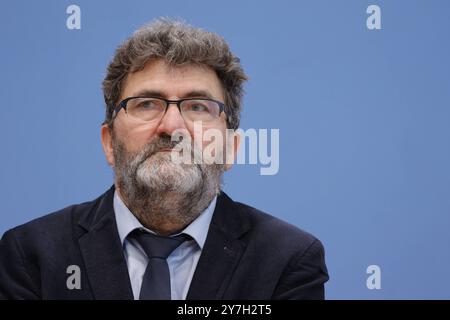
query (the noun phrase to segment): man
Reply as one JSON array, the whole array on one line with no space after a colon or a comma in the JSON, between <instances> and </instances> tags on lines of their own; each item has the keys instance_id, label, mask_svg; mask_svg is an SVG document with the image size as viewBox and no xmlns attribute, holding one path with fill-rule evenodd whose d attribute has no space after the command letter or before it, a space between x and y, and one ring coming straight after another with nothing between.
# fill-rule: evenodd
<instances>
[{"instance_id":1,"label":"man","mask_svg":"<svg viewBox=\"0 0 450 320\"><path fill-rule=\"evenodd\" d=\"M227 161L175 162L176 155L192 155L194 159L208 147L208 142L194 142L200 124L201 133L211 129L221 133L232 147L214 151L211 156L235 157L240 137L228 129L238 129L243 84L246 76L237 58L222 38L217 35L173 21L161 19L140 29L118 48L108 68L103 87L107 108L105 121L101 129L101 140L107 161L113 168L115 175L114 186L94 201L71 206L8 231L4 234L0 243L0 297L11 299L324 299L324 284L328 279L322 243L311 235L256 209L234 201L221 190L221 176L232 165Z\"/></svg>"}]
</instances>

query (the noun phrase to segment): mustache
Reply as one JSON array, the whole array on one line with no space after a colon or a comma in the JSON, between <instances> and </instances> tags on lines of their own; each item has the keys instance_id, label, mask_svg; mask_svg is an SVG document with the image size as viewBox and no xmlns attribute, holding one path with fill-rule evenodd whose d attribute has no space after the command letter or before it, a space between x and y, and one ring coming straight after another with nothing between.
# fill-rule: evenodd
<instances>
[{"instance_id":1,"label":"mustache","mask_svg":"<svg viewBox=\"0 0 450 320\"><path fill-rule=\"evenodd\" d=\"M170 136L168 135L164 135L157 137L152 140L147 144L144 147L141 151L139 155L140 160L144 161L156 153L165 149L171 149L175 147L180 142L174 141L172 141Z\"/></svg>"},{"instance_id":2,"label":"mustache","mask_svg":"<svg viewBox=\"0 0 450 320\"><path fill-rule=\"evenodd\" d=\"M191 153L192 157L194 157L195 153L200 151L194 146L193 146L188 142L191 140L181 137L180 141L173 141L170 135L164 134L163 135L156 137L152 140L146 145L144 147L139 153L136 158L138 167L149 158L158 152L164 150L171 149L175 148L179 144L187 148Z\"/></svg>"},{"instance_id":3,"label":"mustache","mask_svg":"<svg viewBox=\"0 0 450 320\"><path fill-rule=\"evenodd\" d=\"M166 149L170 149L174 148L177 144L182 143L182 141L172 141L170 136L168 135L162 135L149 142L145 148L144 148L146 156L148 157L162 150Z\"/></svg>"}]
</instances>

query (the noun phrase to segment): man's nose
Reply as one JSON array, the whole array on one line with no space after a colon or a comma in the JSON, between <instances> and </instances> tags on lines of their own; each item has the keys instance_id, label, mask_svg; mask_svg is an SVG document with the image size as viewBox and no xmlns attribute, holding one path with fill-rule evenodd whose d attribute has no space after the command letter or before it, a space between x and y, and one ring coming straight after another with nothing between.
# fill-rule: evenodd
<instances>
[{"instance_id":1,"label":"man's nose","mask_svg":"<svg viewBox=\"0 0 450 320\"><path fill-rule=\"evenodd\" d=\"M172 136L175 130L183 129L187 129L186 124L176 104L170 104L167 109L166 112L161 120L157 129L157 133L160 135L165 133Z\"/></svg>"}]
</instances>

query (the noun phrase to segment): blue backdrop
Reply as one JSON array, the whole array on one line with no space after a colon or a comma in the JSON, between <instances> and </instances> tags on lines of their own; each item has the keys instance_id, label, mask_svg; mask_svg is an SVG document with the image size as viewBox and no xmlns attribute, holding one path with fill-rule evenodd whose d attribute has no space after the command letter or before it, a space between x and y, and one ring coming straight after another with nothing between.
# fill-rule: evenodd
<instances>
[{"instance_id":1,"label":"blue backdrop","mask_svg":"<svg viewBox=\"0 0 450 320\"><path fill-rule=\"evenodd\" d=\"M324 242L331 280L326 285L328 299L369 299L450 298L450 169L450 17L450 1L384 1L380 0L300 1L103 1L65 0L33 1L1 0L0 5L0 58L0 136L2 140L0 161L1 233L14 226L71 204L94 199L112 184L112 173L106 162L101 148L99 130L105 112L100 83L116 46L141 25L159 16L179 17L194 25L222 34L240 58L251 79L247 84L241 128L280 128L280 170L276 176L261 176L256 165L237 165L225 176L225 190L236 200L247 203L290 222L314 234ZM76 3L81 9L81 30L68 30L66 7ZM368 30L366 9L372 3L381 8L381 30ZM377 264L381 269L381 289L368 290L366 267Z\"/></svg>"}]
</instances>

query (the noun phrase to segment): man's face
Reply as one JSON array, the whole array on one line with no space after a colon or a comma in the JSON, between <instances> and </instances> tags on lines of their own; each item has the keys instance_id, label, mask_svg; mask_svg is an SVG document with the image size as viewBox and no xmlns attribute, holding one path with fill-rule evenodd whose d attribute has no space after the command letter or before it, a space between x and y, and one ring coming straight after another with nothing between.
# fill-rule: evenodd
<instances>
[{"instance_id":1,"label":"man's face","mask_svg":"<svg viewBox=\"0 0 450 320\"><path fill-rule=\"evenodd\" d=\"M179 67L173 67L169 66L162 60L156 60L147 64L143 70L128 75L121 95L120 100L133 96L139 96L146 91L151 91L163 98L171 100L176 100L191 97L198 97L211 98L220 101L225 101L221 84L215 72L211 69L204 66L190 65ZM120 111L114 121L114 126L115 136L119 138L125 145L128 152L135 152L140 150L150 141L156 137L164 135L172 136L175 130L180 129L184 129L188 131L193 139L194 135L194 124L183 119L176 105L172 104L168 109L161 121L147 123L127 116L124 110ZM212 128L219 129L225 138L226 122L226 118L223 112L217 121L207 123L203 123L203 131ZM210 96L199 96L198 93L203 93Z\"/></svg>"},{"instance_id":2,"label":"man's face","mask_svg":"<svg viewBox=\"0 0 450 320\"><path fill-rule=\"evenodd\" d=\"M116 186L121 194L127 198L129 207L144 219L149 208L153 210L152 217L147 216L149 225L154 225L166 221L170 210L170 219L181 225L188 223L205 208L219 189L221 175L227 167L222 164L213 164L175 163L171 161L171 152L166 151L173 146L169 138L180 130L189 133L191 140L195 138L194 123L183 118L176 104L171 104L160 121L147 122L130 116L122 109L115 118L112 133L105 124L102 128L102 144L109 164L113 166L116 174ZM170 100L177 100L185 98L208 98L224 102L222 86L215 72L207 67L193 64L180 67L169 66L162 60L156 60L147 64L143 70L127 75L120 99L150 94L154 96ZM224 144L226 137L226 115L222 112L218 118L201 125L202 131L213 129L221 131ZM209 143L201 142L196 152L201 152ZM174 198L180 207L184 209L177 212ZM192 207L191 213L186 213L186 207ZM164 213L164 216L155 216L156 212Z\"/></svg>"}]
</instances>

